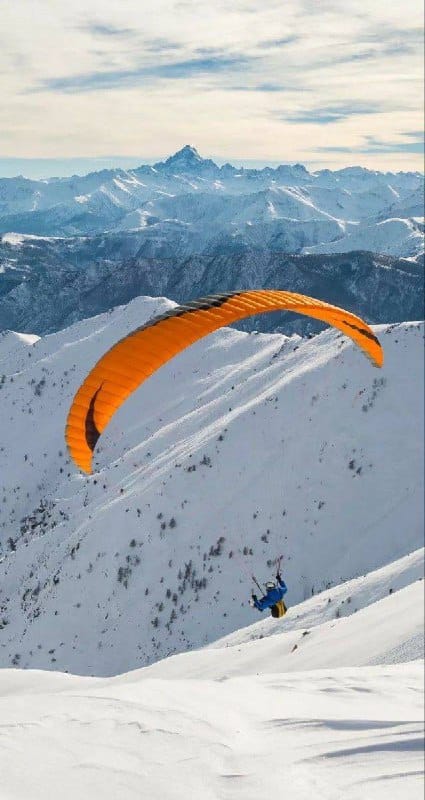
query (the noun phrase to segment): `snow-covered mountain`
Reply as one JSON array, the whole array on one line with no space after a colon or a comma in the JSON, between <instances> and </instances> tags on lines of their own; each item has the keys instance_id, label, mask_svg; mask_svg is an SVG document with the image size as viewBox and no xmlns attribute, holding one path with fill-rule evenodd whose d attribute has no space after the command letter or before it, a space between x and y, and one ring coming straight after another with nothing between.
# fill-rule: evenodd
<instances>
[{"instance_id":1,"label":"snow-covered mountain","mask_svg":"<svg viewBox=\"0 0 425 800\"><path fill-rule=\"evenodd\" d=\"M179 232L171 227L167 241L152 235L138 232L66 239L48 239L14 234L5 236L0 244L0 262L4 265L0 274L0 328L43 334L60 329L76 321L105 311L142 294L169 297L179 302L213 293L250 288L279 288L312 295L335 303L362 315L371 323L392 322L423 318L424 275L423 264L416 261L360 252L326 255L289 255L268 250L240 249L232 238L224 237L213 254L186 256ZM246 323L264 332L304 333L321 330L320 324L306 318L296 318L290 315L266 315Z\"/></svg>"},{"instance_id":2,"label":"snow-covered mountain","mask_svg":"<svg viewBox=\"0 0 425 800\"><path fill-rule=\"evenodd\" d=\"M357 226L358 249L373 250L378 239L382 253L412 257L423 249L420 226L415 217L423 215L423 176L419 173L381 173L357 167L333 172L326 170L311 173L301 165L283 165L276 168L252 169L236 168L229 164L219 167L211 160L201 158L194 147L187 146L163 162L127 171L120 169L106 170L79 177L30 180L21 177L0 179L0 233L12 232L50 236L92 235L104 231L146 231L153 226L156 235L167 239L171 229L177 228L184 241L187 254L214 250L216 241L224 235L234 236L244 245L254 242L257 247L303 253L305 247L321 246L339 239L344 252L351 242L344 244L353 226ZM375 232L376 225L387 219L405 221L410 233L403 230L387 250L385 239Z\"/></svg>"},{"instance_id":3,"label":"snow-covered mountain","mask_svg":"<svg viewBox=\"0 0 425 800\"><path fill-rule=\"evenodd\" d=\"M255 170L216 165L211 159L202 159L193 147L187 146L165 161L131 170L106 170L81 177L28 180L22 178L0 179L0 330L9 328L39 334L49 333L91 315L100 313L143 294L164 295L179 302L211 292L270 286L315 294L362 313L371 323L401 321L423 317L423 176L419 173L381 173L360 168L312 172L299 165ZM280 331L305 333L316 329L299 320ZM264 331L275 329L272 318L261 324Z\"/></svg>"},{"instance_id":4,"label":"snow-covered mountain","mask_svg":"<svg viewBox=\"0 0 425 800\"><path fill-rule=\"evenodd\" d=\"M290 607L304 600L303 608L291 608L281 629L266 621L222 644L255 647L251 639L279 632L286 637L280 647L284 669L327 667L314 634L304 642L301 629L319 625L327 650L337 619L358 610L355 617L337 622L342 638L334 657L341 665L387 663L391 651L417 658L419 617L410 610L417 602L415 583L420 576L423 527L423 324L411 323L376 327L385 351L385 367L378 372L340 333L328 330L309 340L223 329L187 350L154 375L119 411L98 447L95 474L88 478L77 473L64 450L63 431L68 406L82 378L107 347L152 315L171 307L166 299L137 298L128 305L41 339L7 332L0 337L1 463L0 664L108 676L153 662L166 655L209 643L254 621L248 602L252 573L264 581L282 552ZM402 628L381 623L386 609L392 614L391 591L403 598ZM369 633L353 662L353 646L347 651L347 636L356 642L363 614ZM383 631L374 645L370 628ZM277 636L266 646L279 647ZM213 648L205 658L215 659Z\"/></svg>"},{"instance_id":5,"label":"snow-covered mountain","mask_svg":"<svg viewBox=\"0 0 425 800\"><path fill-rule=\"evenodd\" d=\"M414 256L423 245L423 231L424 227L422 218L406 219L395 219L389 218L373 225L357 223L346 226L346 236L331 242L323 243L304 248L303 253L328 253L345 252L362 249L365 239L368 239L368 249L374 252L384 252L395 256L402 251L407 256Z\"/></svg>"}]
</instances>

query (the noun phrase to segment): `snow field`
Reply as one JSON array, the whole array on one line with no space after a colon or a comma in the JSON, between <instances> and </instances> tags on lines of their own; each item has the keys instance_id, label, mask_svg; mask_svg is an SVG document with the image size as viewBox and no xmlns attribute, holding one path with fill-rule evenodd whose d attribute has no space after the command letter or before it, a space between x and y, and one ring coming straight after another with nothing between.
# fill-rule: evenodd
<instances>
[{"instance_id":1,"label":"snow field","mask_svg":"<svg viewBox=\"0 0 425 800\"><path fill-rule=\"evenodd\" d=\"M289 790L294 800L309 800L313 795L332 800L347 800L395 798L417 800L422 797L422 666L418 663L285 674L279 671L261 675L261 662L257 664L257 674L243 674L227 679L148 678L149 669L103 681L7 670L0 673L0 712L2 721L0 755L3 796L9 800L49 800L59 795L65 800L100 798L110 800L148 797L178 800L199 796L214 800L252 800Z\"/></svg>"}]
</instances>

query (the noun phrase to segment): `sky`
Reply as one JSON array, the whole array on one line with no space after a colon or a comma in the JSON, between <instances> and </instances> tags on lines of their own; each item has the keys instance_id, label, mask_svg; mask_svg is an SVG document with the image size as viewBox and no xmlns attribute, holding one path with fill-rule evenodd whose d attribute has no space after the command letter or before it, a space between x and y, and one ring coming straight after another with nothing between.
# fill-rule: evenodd
<instances>
[{"instance_id":1,"label":"sky","mask_svg":"<svg viewBox=\"0 0 425 800\"><path fill-rule=\"evenodd\" d=\"M423 169L423 0L406 0L398 5L387 0L276 0L142 0L18 0L1 0L0 57L1 92L0 117L0 174L59 175L116 165L130 167L163 159L189 142L206 158L255 165L301 162L311 168L337 168L354 164L387 171Z\"/></svg>"}]
</instances>

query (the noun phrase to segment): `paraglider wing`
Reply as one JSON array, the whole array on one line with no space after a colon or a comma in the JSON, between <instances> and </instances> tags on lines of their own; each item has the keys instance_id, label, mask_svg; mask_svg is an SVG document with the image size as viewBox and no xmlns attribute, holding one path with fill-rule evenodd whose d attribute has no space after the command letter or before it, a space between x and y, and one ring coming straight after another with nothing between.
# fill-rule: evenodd
<instances>
[{"instance_id":1,"label":"paraglider wing","mask_svg":"<svg viewBox=\"0 0 425 800\"><path fill-rule=\"evenodd\" d=\"M285 310L313 317L339 329L353 340L371 359L376 366L383 366L383 353L380 343L368 325L360 318L342 309L304 295L277 290L251 290L210 296L178 306L165 314L155 317L120 340L98 361L78 390L69 412L66 428L66 440L71 455L76 464L87 473L92 472L92 457L97 441L115 412L136 388L162 365L199 339L222 327L250 316L269 311Z\"/></svg>"}]
</instances>

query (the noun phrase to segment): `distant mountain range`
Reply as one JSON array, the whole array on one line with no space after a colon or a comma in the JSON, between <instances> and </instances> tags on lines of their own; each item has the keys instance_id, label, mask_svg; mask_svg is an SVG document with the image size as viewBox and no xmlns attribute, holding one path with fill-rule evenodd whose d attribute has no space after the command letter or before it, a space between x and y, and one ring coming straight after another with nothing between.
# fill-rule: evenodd
<instances>
[{"instance_id":1,"label":"distant mountain range","mask_svg":"<svg viewBox=\"0 0 425 800\"><path fill-rule=\"evenodd\" d=\"M381 173L357 167L311 172L299 164L258 170L216 165L211 159L204 159L188 145L165 161L131 170L106 170L86 175L35 181L20 177L0 180L0 329L9 328L41 334L52 331L90 314L99 313L141 294L164 295L178 301L220 290L273 286L312 293L363 314L372 322L397 321L422 317L423 267L423 175L419 173ZM306 324L291 320L290 326L281 320L274 323L278 330L307 332Z\"/></svg>"},{"instance_id":2,"label":"distant mountain range","mask_svg":"<svg viewBox=\"0 0 425 800\"><path fill-rule=\"evenodd\" d=\"M417 254L421 241L419 216L423 215L423 176L419 173L381 173L357 167L337 171L323 170L311 173L300 164L258 169L236 168L229 164L219 167L211 159L202 159L194 148L187 145L164 162L127 171L122 169L105 170L80 177L29 180L22 177L0 180L0 233L14 232L46 236L92 235L100 232L154 229L148 233L149 240L168 236L177 229L188 254L217 246L223 236L230 235L237 244L288 252L307 252L313 248L336 252L364 249L396 255L411 256Z\"/></svg>"}]
</instances>

